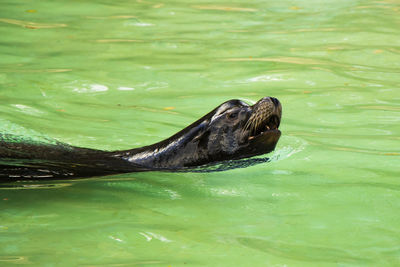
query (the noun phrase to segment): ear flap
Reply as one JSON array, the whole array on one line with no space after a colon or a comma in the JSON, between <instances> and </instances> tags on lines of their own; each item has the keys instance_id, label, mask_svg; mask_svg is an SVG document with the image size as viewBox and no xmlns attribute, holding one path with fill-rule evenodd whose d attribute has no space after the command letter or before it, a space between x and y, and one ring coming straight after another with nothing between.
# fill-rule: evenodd
<instances>
[{"instance_id":1,"label":"ear flap","mask_svg":"<svg viewBox=\"0 0 400 267\"><path fill-rule=\"evenodd\" d=\"M198 147L200 148L207 149L209 139L210 131L206 131L204 132L200 135L195 138L195 140L198 140Z\"/></svg>"}]
</instances>

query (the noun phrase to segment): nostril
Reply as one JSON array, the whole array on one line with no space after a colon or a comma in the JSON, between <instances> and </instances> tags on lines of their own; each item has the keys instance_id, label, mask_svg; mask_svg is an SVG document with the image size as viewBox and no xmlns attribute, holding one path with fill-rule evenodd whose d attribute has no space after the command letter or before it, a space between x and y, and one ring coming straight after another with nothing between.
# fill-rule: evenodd
<instances>
[{"instance_id":1,"label":"nostril","mask_svg":"<svg viewBox=\"0 0 400 267\"><path fill-rule=\"evenodd\" d=\"M272 102L273 102L275 106L278 106L279 104L279 100L277 98L271 97L270 98Z\"/></svg>"}]
</instances>

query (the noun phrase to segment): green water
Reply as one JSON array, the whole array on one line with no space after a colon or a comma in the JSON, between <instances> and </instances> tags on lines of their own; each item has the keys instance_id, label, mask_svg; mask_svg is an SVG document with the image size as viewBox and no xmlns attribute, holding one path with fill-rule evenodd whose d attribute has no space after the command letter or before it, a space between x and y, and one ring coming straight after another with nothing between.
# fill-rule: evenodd
<instances>
[{"instance_id":1,"label":"green water","mask_svg":"<svg viewBox=\"0 0 400 267\"><path fill-rule=\"evenodd\" d=\"M102 149L125 149L146 145L168 137L228 99L238 98L251 102L265 96L276 96L283 104L282 136L271 162L243 169L211 173L136 173L74 181L23 184L17 189L0 189L0 266L27 264L38 266L362 266L400 266L400 5L398 1L195 1L42 1L2 0L0 6L0 131L40 140L51 138L74 145Z\"/></svg>"}]
</instances>

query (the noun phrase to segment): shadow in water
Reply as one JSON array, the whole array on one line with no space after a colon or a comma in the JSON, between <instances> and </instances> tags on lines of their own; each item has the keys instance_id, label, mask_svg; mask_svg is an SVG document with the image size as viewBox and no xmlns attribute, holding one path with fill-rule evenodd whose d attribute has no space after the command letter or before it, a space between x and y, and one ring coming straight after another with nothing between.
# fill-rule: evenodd
<instances>
[{"instance_id":1,"label":"shadow in water","mask_svg":"<svg viewBox=\"0 0 400 267\"><path fill-rule=\"evenodd\" d=\"M270 161L270 158L266 157L261 157L263 158L251 158L225 161L216 163L209 164L200 166L200 167L189 168L181 170L177 170L176 172L194 172L198 173L219 172L242 168L246 168L252 166L268 162Z\"/></svg>"}]
</instances>

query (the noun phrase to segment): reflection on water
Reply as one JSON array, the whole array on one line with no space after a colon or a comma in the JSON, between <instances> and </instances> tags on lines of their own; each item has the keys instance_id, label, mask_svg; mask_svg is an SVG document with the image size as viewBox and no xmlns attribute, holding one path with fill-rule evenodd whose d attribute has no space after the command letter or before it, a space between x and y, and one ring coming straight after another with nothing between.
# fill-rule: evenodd
<instances>
[{"instance_id":1,"label":"reflection on water","mask_svg":"<svg viewBox=\"0 0 400 267\"><path fill-rule=\"evenodd\" d=\"M206 171L136 173L65 181L6 184L0 188L0 265L25 264L41 265L202 266L400 266L399 233L400 186L399 177L400 98L399 93L400 31L398 25L399 9L397 1L227 1L190 3L183 1L79 1L70 6L60 2L16 0L2 3L0 10L0 87L2 139L17 135L16 142L31 139L38 143L56 140L78 146L110 150L144 146L167 138L228 99L242 99L250 103L265 96L276 96L283 104L282 136L275 151L262 157L207 166Z\"/></svg>"},{"instance_id":2,"label":"reflection on water","mask_svg":"<svg viewBox=\"0 0 400 267\"><path fill-rule=\"evenodd\" d=\"M26 21L12 19L0 18L0 22L2 22L16 25L31 29L39 29L52 28L63 27L67 27L67 25L65 24L52 24L38 23Z\"/></svg>"},{"instance_id":3,"label":"reflection on water","mask_svg":"<svg viewBox=\"0 0 400 267\"><path fill-rule=\"evenodd\" d=\"M57 189L61 187L71 186L73 184L69 183L46 183L48 184L44 183L35 184L35 182L22 182L18 183L2 184L0 186L0 189L10 189L14 190L27 189Z\"/></svg>"},{"instance_id":4,"label":"reflection on water","mask_svg":"<svg viewBox=\"0 0 400 267\"><path fill-rule=\"evenodd\" d=\"M28 257L22 256L0 256L0 263L3 262L5 264L9 263L16 264L31 264L33 263L28 260Z\"/></svg>"}]
</instances>

